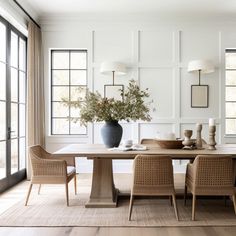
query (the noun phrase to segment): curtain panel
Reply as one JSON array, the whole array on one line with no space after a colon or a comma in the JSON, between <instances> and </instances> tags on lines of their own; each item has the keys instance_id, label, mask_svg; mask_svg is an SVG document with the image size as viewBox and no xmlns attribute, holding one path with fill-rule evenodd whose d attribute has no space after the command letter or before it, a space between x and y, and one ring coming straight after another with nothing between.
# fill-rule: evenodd
<instances>
[{"instance_id":1,"label":"curtain panel","mask_svg":"<svg viewBox=\"0 0 236 236\"><path fill-rule=\"evenodd\" d=\"M40 144L39 145L45 146L45 112L44 89L43 67L42 44L42 35L41 31L33 22L29 22L28 27L28 44L27 70L28 79L27 90L27 150L29 146ZM29 157L27 157L27 178L30 179L31 173L31 166Z\"/></svg>"}]
</instances>

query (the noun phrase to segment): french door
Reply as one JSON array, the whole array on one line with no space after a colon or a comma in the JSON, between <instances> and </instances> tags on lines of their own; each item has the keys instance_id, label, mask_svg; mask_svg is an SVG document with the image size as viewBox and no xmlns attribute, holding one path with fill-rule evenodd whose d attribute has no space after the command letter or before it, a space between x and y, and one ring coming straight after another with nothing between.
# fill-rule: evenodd
<instances>
[{"instance_id":1,"label":"french door","mask_svg":"<svg viewBox=\"0 0 236 236\"><path fill-rule=\"evenodd\" d=\"M27 41L25 36L23 35L7 21L0 17L0 193L25 178L26 174L26 96L26 45Z\"/></svg>"}]
</instances>

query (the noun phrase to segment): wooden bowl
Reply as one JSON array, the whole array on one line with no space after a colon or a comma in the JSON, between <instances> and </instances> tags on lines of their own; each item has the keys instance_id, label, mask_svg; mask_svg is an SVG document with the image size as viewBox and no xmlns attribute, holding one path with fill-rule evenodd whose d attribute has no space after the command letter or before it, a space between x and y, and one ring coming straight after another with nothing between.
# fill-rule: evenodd
<instances>
[{"instance_id":1,"label":"wooden bowl","mask_svg":"<svg viewBox=\"0 0 236 236\"><path fill-rule=\"evenodd\" d=\"M157 144L162 148L165 149L179 149L183 148L184 145L182 143L183 140L166 140L156 139Z\"/></svg>"}]
</instances>

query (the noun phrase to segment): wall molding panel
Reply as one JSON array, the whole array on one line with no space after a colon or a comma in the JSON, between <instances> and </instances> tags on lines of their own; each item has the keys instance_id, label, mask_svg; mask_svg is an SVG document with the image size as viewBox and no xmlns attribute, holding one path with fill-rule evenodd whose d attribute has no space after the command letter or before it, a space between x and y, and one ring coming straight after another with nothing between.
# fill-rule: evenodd
<instances>
[{"instance_id":1,"label":"wall molding panel","mask_svg":"<svg viewBox=\"0 0 236 236\"><path fill-rule=\"evenodd\" d=\"M45 66L45 86L47 106L46 117L47 121L50 114L50 92L48 87L50 83L49 70L49 48L87 48L89 68L88 73L88 85L91 90L98 91L103 94L103 85L112 82L112 76L100 74L100 63L105 60L116 60L127 64L128 70L127 75L114 78L117 83L127 85L130 79L134 79L142 88L150 88L150 99L154 101L151 107L151 114L153 118L150 123L140 121L136 123L121 122L124 129L124 139L132 139L137 143L143 138L157 137L157 132L175 132L177 137L183 137L183 130L186 128L195 130L195 124L199 122L203 123L203 134L208 140L208 117L216 118L217 124L217 143L227 143L228 138L224 136L224 82L225 78L224 71L224 51L226 47L236 48L236 35L234 31L236 24L229 25L223 30L224 25L210 22L204 24L188 23L169 24L154 22L120 22L116 24L105 22L101 23L88 21L75 22L71 25L62 21L57 22L46 18L42 23ZM194 59L209 59L214 61L216 68L215 73L202 75L202 83L210 85L210 103L209 108L191 108L190 101L191 85L199 83L197 74L191 74L187 72L188 61ZM50 136L48 125L46 130L48 134L46 139L48 151L54 151L70 143L101 143L100 130L102 123L89 124L89 134L85 137L66 137ZM118 172L129 169L127 162L120 161L114 168ZM82 163L84 170L91 170L91 166L87 168L85 163ZM175 162L177 171L182 170L178 165L183 164ZM235 143L236 139L231 137L229 141Z\"/></svg>"}]
</instances>

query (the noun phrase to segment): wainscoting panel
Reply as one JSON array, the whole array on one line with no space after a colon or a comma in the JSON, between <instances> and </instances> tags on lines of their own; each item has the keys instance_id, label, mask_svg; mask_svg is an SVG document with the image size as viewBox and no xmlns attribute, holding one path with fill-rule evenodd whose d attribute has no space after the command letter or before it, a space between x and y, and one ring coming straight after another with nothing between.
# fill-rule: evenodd
<instances>
[{"instance_id":1,"label":"wainscoting panel","mask_svg":"<svg viewBox=\"0 0 236 236\"><path fill-rule=\"evenodd\" d=\"M140 63L147 65L164 65L173 63L174 59L175 52L174 51L174 32L172 31L166 31L162 30L164 31L141 31L139 41L140 39L140 49L139 57Z\"/></svg>"}]
</instances>

